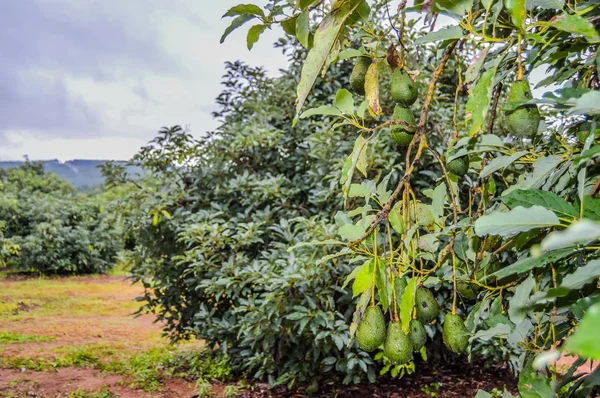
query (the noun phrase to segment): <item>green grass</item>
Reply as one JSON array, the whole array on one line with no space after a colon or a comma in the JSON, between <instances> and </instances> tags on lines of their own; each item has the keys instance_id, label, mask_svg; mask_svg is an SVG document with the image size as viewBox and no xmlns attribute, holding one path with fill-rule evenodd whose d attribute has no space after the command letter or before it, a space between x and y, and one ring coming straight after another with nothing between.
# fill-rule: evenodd
<instances>
[{"instance_id":1,"label":"green grass","mask_svg":"<svg viewBox=\"0 0 600 398\"><path fill-rule=\"evenodd\" d=\"M31 335L13 332L5 331L0 331L0 344L13 344L20 343L41 342L45 342L54 340L54 337L48 336L41 336Z\"/></svg>"}]
</instances>

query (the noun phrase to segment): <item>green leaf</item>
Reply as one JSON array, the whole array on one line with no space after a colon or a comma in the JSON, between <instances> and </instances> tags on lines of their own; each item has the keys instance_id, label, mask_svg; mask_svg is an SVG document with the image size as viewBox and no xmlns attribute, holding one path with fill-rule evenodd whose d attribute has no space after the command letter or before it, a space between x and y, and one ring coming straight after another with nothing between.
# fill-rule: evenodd
<instances>
[{"instance_id":1,"label":"green leaf","mask_svg":"<svg viewBox=\"0 0 600 398\"><path fill-rule=\"evenodd\" d=\"M335 102L335 106L344 114L350 114L350 115L354 113L354 102L353 95L346 89L339 89L336 94Z\"/></svg>"},{"instance_id":2,"label":"green leaf","mask_svg":"<svg viewBox=\"0 0 600 398\"><path fill-rule=\"evenodd\" d=\"M600 339L598 339L598 332L600 329L600 303L598 303L589 308L575 332L566 342L565 347L565 351L587 358L595 360L600 360Z\"/></svg>"},{"instance_id":3,"label":"green leaf","mask_svg":"<svg viewBox=\"0 0 600 398\"><path fill-rule=\"evenodd\" d=\"M299 1L298 5L301 10L305 10L306 9L310 6L318 1L319 0L299 0Z\"/></svg>"},{"instance_id":4,"label":"green leaf","mask_svg":"<svg viewBox=\"0 0 600 398\"><path fill-rule=\"evenodd\" d=\"M512 298L510 299L509 304L508 312L509 318L515 325L519 325L520 323L524 321L526 314L522 310L522 308L527 306L529 301L530 296L535 286L535 280L531 274L526 280L522 282L518 285Z\"/></svg>"},{"instance_id":5,"label":"green leaf","mask_svg":"<svg viewBox=\"0 0 600 398\"><path fill-rule=\"evenodd\" d=\"M520 206L524 207L541 206L553 211L555 213L560 216L573 217L578 217L578 211L569 203L566 200L552 192L536 189L529 189L527 190L514 190L507 195L500 198L509 208L514 208Z\"/></svg>"},{"instance_id":6,"label":"green leaf","mask_svg":"<svg viewBox=\"0 0 600 398\"><path fill-rule=\"evenodd\" d=\"M486 277L487 280L491 277L496 277L500 279L508 276L520 273L525 273L531 271L532 269L541 267L553 262L560 260L579 251L575 248L565 249L542 253L541 256L524 258Z\"/></svg>"},{"instance_id":7,"label":"green leaf","mask_svg":"<svg viewBox=\"0 0 600 398\"><path fill-rule=\"evenodd\" d=\"M550 156L540 157L533 165L534 170L526 175L521 176L518 183L510 187L503 192L501 196L505 196L516 189L521 189L540 188L549 176L551 176L558 168L559 164L563 162L563 159L558 155L552 155Z\"/></svg>"},{"instance_id":8,"label":"green leaf","mask_svg":"<svg viewBox=\"0 0 600 398\"><path fill-rule=\"evenodd\" d=\"M305 48L309 48L309 37L310 33L309 16L309 12L304 10L298 17L296 21L296 36L300 44Z\"/></svg>"},{"instance_id":9,"label":"green leaf","mask_svg":"<svg viewBox=\"0 0 600 398\"><path fill-rule=\"evenodd\" d=\"M529 153L528 151L521 151L509 156L500 156L494 159L488 164L484 167L480 173L480 178L484 178L499 170L507 167L520 158Z\"/></svg>"},{"instance_id":10,"label":"green leaf","mask_svg":"<svg viewBox=\"0 0 600 398\"><path fill-rule=\"evenodd\" d=\"M311 108L307 110L300 115L300 119L304 119L313 116L317 115L330 116L340 116L342 115L341 111L337 108L333 106L328 105L324 105L316 108Z\"/></svg>"},{"instance_id":11,"label":"green leaf","mask_svg":"<svg viewBox=\"0 0 600 398\"><path fill-rule=\"evenodd\" d=\"M555 397L554 391L550 384L550 379L541 374L537 373L532 367L530 362L521 372L518 384L518 388L521 398L544 398Z\"/></svg>"},{"instance_id":12,"label":"green leaf","mask_svg":"<svg viewBox=\"0 0 600 398\"><path fill-rule=\"evenodd\" d=\"M526 0L505 0L505 7L509 12L511 16L512 20L514 24L519 30L523 31L525 19L526 19Z\"/></svg>"},{"instance_id":13,"label":"green leaf","mask_svg":"<svg viewBox=\"0 0 600 398\"><path fill-rule=\"evenodd\" d=\"M402 214L402 203L397 201L392 208L388 217L388 219L392 227L398 234L402 235L404 232L404 226Z\"/></svg>"},{"instance_id":14,"label":"green leaf","mask_svg":"<svg viewBox=\"0 0 600 398\"><path fill-rule=\"evenodd\" d=\"M470 125L469 136L474 136L481 130L488 112L490 102L494 76L496 72L496 68L495 67L484 72L474 88L473 88L469 94L469 98L466 105L466 123Z\"/></svg>"},{"instance_id":15,"label":"green leaf","mask_svg":"<svg viewBox=\"0 0 600 398\"><path fill-rule=\"evenodd\" d=\"M488 341L493 338L497 337L501 337L505 338L509 334L511 329L509 325L505 324L498 324L493 327L489 329L480 330L473 335L470 339L472 341L479 340L484 341Z\"/></svg>"},{"instance_id":16,"label":"green leaf","mask_svg":"<svg viewBox=\"0 0 600 398\"><path fill-rule=\"evenodd\" d=\"M569 110L569 115L583 114L592 115L596 115L600 114L600 91L591 91L584 94L576 100L575 106Z\"/></svg>"},{"instance_id":17,"label":"green leaf","mask_svg":"<svg viewBox=\"0 0 600 398\"><path fill-rule=\"evenodd\" d=\"M348 197L364 197L366 198L370 196L371 192L368 187L365 186L361 184L351 184L348 194Z\"/></svg>"},{"instance_id":18,"label":"green leaf","mask_svg":"<svg viewBox=\"0 0 600 398\"><path fill-rule=\"evenodd\" d=\"M379 295L379 300L381 305L384 312L387 312L389 306L388 291L388 283L385 264L384 262L379 260L375 259L374 263L377 267L376 272L376 284Z\"/></svg>"},{"instance_id":19,"label":"green leaf","mask_svg":"<svg viewBox=\"0 0 600 398\"><path fill-rule=\"evenodd\" d=\"M415 44L420 44L437 41L444 40L457 39L461 38L465 35L462 30L459 26L449 26L451 27L446 27L434 32L430 32L424 36L420 37L415 40Z\"/></svg>"},{"instance_id":20,"label":"green leaf","mask_svg":"<svg viewBox=\"0 0 600 398\"><path fill-rule=\"evenodd\" d=\"M552 27L566 32L584 36L588 42L597 42L600 38L592 23L582 17L575 15L565 14L553 17L548 23Z\"/></svg>"},{"instance_id":21,"label":"green leaf","mask_svg":"<svg viewBox=\"0 0 600 398\"><path fill-rule=\"evenodd\" d=\"M379 76L377 62L372 62L367 71L365 78L365 97L369 107L368 108L371 113L375 116L381 115L382 110L379 101Z\"/></svg>"},{"instance_id":22,"label":"green leaf","mask_svg":"<svg viewBox=\"0 0 600 398\"><path fill-rule=\"evenodd\" d=\"M256 25L251 27L248 32L247 39L247 46L250 51L253 47L253 46L258 40L260 36L264 31L266 29L267 25L259 24L261 25Z\"/></svg>"},{"instance_id":23,"label":"green leaf","mask_svg":"<svg viewBox=\"0 0 600 398\"><path fill-rule=\"evenodd\" d=\"M505 237L510 237L516 234L538 228L546 228L561 225L558 217L551 211L541 206L533 206L529 208L519 206L507 212L495 212L491 214L480 217L475 223L475 231L477 235L482 236L490 234Z\"/></svg>"},{"instance_id":24,"label":"green leaf","mask_svg":"<svg viewBox=\"0 0 600 398\"><path fill-rule=\"evenodd\" d=\"M478 53L475 57L471 64L469 65L465 74L465 84L468 84L474 81L477 77L484 63L488 53L491 47L487 47Z\"/></svg>"},{"instance_id":25,"label":"green leaf","mask_svg":"<svg viewBox=\"0 0 600 398\"><path fill-rule=\"evenodd\" d=\"M400 319L402 324L402 328L405 334L408 334L411 319L415 302L415 294L417 279L417 277L412 277L404 290L401 301L400 310Z\"/></svg>"},{"instance_id":26,"label":"green leaf","mask_svg":"<svg viewBox=\"0 0 600 398\"><path fill-rule=\"evenodd\" d=\"M298 248L308 246L330 245L342 245L346 246L346 243L342 241L331 239L327 239L329 240L317 241L319 240L310 241L306 242L306 241L298 243L289 248L288 247L288 252L290 252Z\"/></svg>"},{"instance_id":27,"label":"green leaf","mask_svg":"<svg viewBox=\"0 0 600 398\"><path fill-rule=\"evenodd\" d=\"M342 250L342 251L324 256L315 262L315 265L319 265L324 263L335 258L347 255L349 255L353 253L349 248L346 248Z\"/></svg>"},{"instance_id":28,"label":"green leaf","mask_svg":"<svg viewBox=\"0 0 600 398\"><path fill-rule=\"evenodd\" d=\"M351 273L347 276L342 286L342 289L345 289L348 284L357 277L358 273L366 266L368 265L369 260L362 265L355 267Z\"/></svg>"},{"instance_id":29,"label":"green leaf","mask_svg":"<svg viewBox=\"0 0 600 398\"><path fill-rule=\"evenodd\" d=\"M600 260L596 259L590 261L584 266L578 268L571 274L566 275L559 286L555 289L550 289L548 292L548 297L561 297L568 294L570 291L579 289L591 282L600 277Z\"/></svg>"},{"instance_id":30,"label":"green leaf","mask_svg":"<svg viewBox=\"0 0 600 398\"><path fill-rule=\"evenodd\" d=\"M229 9L222 17L229 17L241 15L254 15L264 17L265 15L263 11L259 6L252 4L239 4Z\"/></svg>"},{"instance_id":31,"label":"green leaf","mask_svg":"<svg viewBox=\"0 0 600 398\"><path fill-rule=\"evenodd\" d=\"M600 221L600 200L589 196L585 196L583 201L584 205L584 210L583 214L585 218L588 218L596 221Z\"/></svg>"},{"instance_id":32,"label":"green leaf","mask_svg":"<svg viewBox=\"0 0 600 398\"><path fill-rule=\"evenodd\" d=\"M373 260L371 259L366 262L356 275L352 288L353 293L353 297L357 296L373 287Z\"/></svg>"},{"instance_id":33,"label":"green leaf","mask_svg":"<svg viewBox=\"0 0 600 398\"><path fill-rule=\"evenodd\" d=\"M341 226L338 231L341 237L346 240L349 241L353 241L360 238L365 232L362 228L357 225L350 224L346 224L342 226Z\"/></svg>"},{"instance_id":34,"label":"green leaf","mask_svg":"<svg viewBox=\"0 0 600 398\"><path fill-rule=\"evenodd\" d=\"M313 46L309 52L307 57L303 64L299 83L297 87L297 97L296 114L299 115L301 109L319 74L323 68L330 52L336 41L341 28L343 26L346 19L358 4L353 6L345 2L342 6L329 14L322 20L315 33Z\"/></svg>"},{"instance_id":35,"label":"green leaf","mask_svg":"<svg viewBox=\"0 0 600 398\"><path fill-rule=\"evenodd\" d=\"M225 31L222 36L220 40L221 45L222 44L228 36L231 33L236 29L238 28L250 20L255 18L255 16L251 15L240 15L240 16L234 19L230 25Z\"/></svg>"},{"instance_id":36,"label":"green leaf","mask_svg":"<svg viewBox=\"0 0 600 398\"><path fill-rule=\"evenodd\" d=\"M555 231L549 234L541 243L541 249L545 251L560 249L577 245L585 244L586 245L600 239L600 225L594 222L584 219L571 224L567 229L560 231Z\"/></svg>"}]
</instances>

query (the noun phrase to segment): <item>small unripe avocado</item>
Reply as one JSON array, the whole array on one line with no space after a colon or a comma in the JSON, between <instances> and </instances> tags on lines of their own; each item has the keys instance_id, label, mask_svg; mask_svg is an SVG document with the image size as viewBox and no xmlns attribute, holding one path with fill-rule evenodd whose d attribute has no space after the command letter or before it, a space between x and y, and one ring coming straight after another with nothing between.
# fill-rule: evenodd
<instances>
[{"instance_id":1,"label":"small unripe avocado","mask_svg":"<svg viewBox=\"0 0 600 398\"><path fill-rule=\"evenodd\" d=\"M454 353L461 354L465 352L469 342L469 334L460 315L450 313L445 316L443 328L443 340L448 349Z\"/></svg>"},{"instance_id":2,"label":"small unripe avocado","mask_svg":"<svg viewBox=\"0 0 600 398\"><path fill-rule=\"evenodd\" d=\"M411 319L410 324L409 337L412 343L413 351L418 351L424 346L426 342L427 336L425 329L421 321L417 319Z\"/></svg>"},{"instance_id":3,"label":"small unripe avocado","mask_svg":"<svg viewBox=\"0 0 600 398\"><path fill-rule=\"evenodd\" d=\"M467 174L469 166L469 159L468 155L464 155L451 161L447 163L446 167L449 172L459 177L462 177Z\"/></svg>"},{"instance_id":4,"label":"small unripe avocado","mask_svg":"<svg viewBox=\"0 0 600 398\"><path fill-rule=\"evenodd\" d=\"M457 284L457 289L460 294L463 298L471 300L476 298L478 289L477 285L474 285L465 281L458 281Z\"/></svg>"},{"instance_id":5,"label":"small unripe avocado","mask_svg":"<svg viewBox=\"0 0 600 398\"><path fill-rule=\"evenodd\" d=\"M416 292L415 299L416 313L419 320L424 323L428 323L432 321L438 317L439 311L439 306L433 295L433 293L428 289L424 287L419 287Z\"/></svg>"},{"instance_id":6,"label":"small unripe avocado","mask_svg":"<svg viewBox=\"0 0 600 398\"><path fill-rule=\"evenodd\" d=\"M408 146L413 139L414 133L407 130L405 126L399 125L394 125L391 129L391 136L395 143L401 146ZM413 127L415 126L415 121L414 116L410 110L410 109L397 105L394 109L392 120L402 121Z\"/></svg>"},{"instance_id":7,"label":"small unripe avocado","mask_svg":"<svg viewBox=\"0 0 600 398\"><path fill-rule=\"evenodd\" d=\"M514 110L509 112L506 118L506 125L510 133L516 136L523 137L527 137L531 138L536 136L541 118L538 108L536 104L530 104L521 106ZM531 90L528 81L524 80L513 82L509 90L508 99L508 104L524 101L532 98Z\"/></svg>"},{"instance_id":8,"label":"small unripe avocado","mask_svg":"<svg viewBox=\"0 0 600 398\"><path fill-rule=\"evenodd\" d=\"M356 337L357 342L364 351L370 352L375 350L382 344L384 343L386 336L386 329L384 316L381 309L375 305L366 309L357 328Z\"/></svg>"},{"instance_id":9,"label":"small unripe avocado","mask_svg":"<svg viewBox=\"0 0 600 398\"><path fill-rule=\"evenodd\" d=\"M405 364L411 359L412 347L409 336L404 333L402 329L401 322L391 322L388 327L387 334L384 345L384 355L392 362L396 364Z\"/></svg>"},{"instance_id":10,"label":"small unripe avocado","mask_svg":"<svg viewBox=\"0 0 600 398\"><path fill-rule=\"evenodd\" d=\"M408 107L416 101L418 95L417 88L415 83L405 70L397 67L393 72L391 90L391 96L394 101L403 106Z\"/></svg>"},{"instance_id":11,"label":"small unripe avocado","mask_svg":"<svg viewBox=\"0 0 600 398\"><path fill-rule=\"evenodd\" d=\"M353 90L357 93L361 95L365 95L365 79L368 69L372 62L371 58L362 56L356 58L355 64L350 77L350 84Z\"/></svg>"}]
</instances>

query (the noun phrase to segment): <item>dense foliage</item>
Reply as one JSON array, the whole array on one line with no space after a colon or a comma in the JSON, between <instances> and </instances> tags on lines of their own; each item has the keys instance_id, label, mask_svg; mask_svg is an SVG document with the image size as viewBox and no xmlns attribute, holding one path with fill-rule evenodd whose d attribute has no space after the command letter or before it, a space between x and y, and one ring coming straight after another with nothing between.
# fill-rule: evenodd
<instances>
[{"instance_id":1,"label":"dense foliage","mask_svg":"<svg viewBox=\"0 0 600 398\"><path fill-rule=\"evenodd\" d=\"M441 309L433 328L442 323L444 343L452 352L491 355L507 362L520 375L519 392L523 397L595 396L598 391L600 367L589 374L574 374L586 359L600 360L600 344L592 331L600 322L598 296L600 217L597 116L600 112L598 33L599 10L597 3L584 1L502 0L417 2L411 10L403 2L393 11L390 1L339 0L332 3L318 0L294 1L272 0L265 9L247 3L234 7L225 15L235 19L225 35L248 21L259 22L248 31L247 39L250 49L265 28L278 24L310 50L304 62L297 87L296 120L321 114L338 115L339 125L353 126L358 138L342 172L343 198L361 197L363 202L351 203L338 231L345 247L338 253L361 261L351 275L354 295L360 296L351 329L361 328L362 314L376 313L370 309L379 305L390 317L390 331L397 321L408 334L409 322L422 319L418 312L424 302L417 293L423 289L432 290ZM403 28L408 11L418 12L431 22L441 13L455 20L420 39L419 44L434 42L438 48L436 71L452 68L447 61L455 57L465 59L469 68L453 70L461 86L468 88L464 111L450 98L445 105L455 116L454 131L441 142L433 139L439 112L429 109L438 81L437 73L432 73L428 92L420 91L418 121L381 107L381 95L390 85L382 72L396 69L401 74L415 66L408 57L413 48L405 42ZM363 73L365 102L345 90L338 91L334 105L307 109L314 80L341 56L370 58L372 62ZM394 184L371 172L371 148L387 136L384 127L391 126L398 143L406 147L406 161L387 171L403 176ZM573 368L563 373L552 364L561 355L577 355ZM422 168L427 168L435 181L420 191ZM381 25L372 10L387 8L389 20ZM540 98L532 98L530 83L549 90ZM484 46L475 56L463 49L470 42ZM536 83L534 70L546 67L547 77ZM395 96L399 106L405 106L409 93ZM376 341L388 347L390 332ZM396 289L395 279L404 280L407 286ZM458 88L455 100L465 94ZM396 366L411 366L403 360Z\"/></svg>"},{"instance_id":2,"label":"dense foliage","mask_svg":"<svg viewBox=\"0 0 600 398\"><path fill-rule=\"evenodd\" d=\"M34 271L46 274L83 274L105 272L114 265L115 258L121 246L121 236L115 216L105 210L102 198L80 194L67 182L44 170L43 164L27 162L17 168L0 170L0 264L9 266L19 271Z\"/></svg>"}]
</instances>

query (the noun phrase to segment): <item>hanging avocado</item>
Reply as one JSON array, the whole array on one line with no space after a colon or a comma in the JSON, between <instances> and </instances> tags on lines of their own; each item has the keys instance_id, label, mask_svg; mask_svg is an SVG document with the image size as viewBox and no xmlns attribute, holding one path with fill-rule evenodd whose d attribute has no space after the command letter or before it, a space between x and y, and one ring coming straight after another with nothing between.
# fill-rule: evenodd
<instances>
[{"instance_id":1,"label":"hanging avocado","mask_svg":"<svg viewBox=\"0 0 600 398\"><path fill-rule=\"evenodd\" d=\"M477 296L477 292L479 291L479 287L477 285L470 283L466 281L458 281L457 284L457 289L461 296L465 299L472 300L476 298Z\"/></svg>"},{"instance_id":2,"label":"hanging avocado","mask_svg":"<svg viewBox=\"0 0 600 398\"><path fill-rule=\"evenodd\" d=\"M394 112L392 116L392 120L398 121L402 121L406 123L413 128L412 132L403 125L393 125L391 128L391 136L395 143L401 146L408 146L412 140L414 136L415 119L410 109L398 105L394 108Z\"/></svg>"},{"instance_id":3,"label":"hanging avocado","mask_svg":"<svg viewBox=\"0 0 600 398\"><path fill-rule=\"evenodd\" d=\"M362 56L356 58L355 64L350 77L350 84L352 88L357 94L364 95L365 93L365 79L368 69L372 62L371 58Z\"/></svg>"},{"instance_id":4,"label":"hanging avocado","mask_svg":"<svg viewBox=\"0 0 600 398\"><path fill-rule=\"evenodd\" d=\"M396 364L405 364L411 359L412 347L409 336L404 333L402 329L401 322L391 322L388 327L387 334L384 345L384 355L392 362Z\"/></svg>"},{"instance_id":5,"label":"hanging avocado","mask_svg":"<svg viewBox=\"0 0 600 398\"><path fill-rule=\"evenodd\" d=\"M445 316L443 328L443 340L448 349L454 353L461 354L465 352L469 342L469 334L460 315L450 313Z\"/></svg>"},{"instance_id":6,"label":"hanging avocado","mask_svg":"<svg viewBox=\"0 0 600 398\"><path fill-rule=\"evenodd\" d=\"M536 104L523 105L514 110L508 112L506 119L506 125L510 133L516 136L532 138L536 136L541 118L538 108ZM508 100L509 105L532 99L532 95L529 83L525 80L520 80L513 83L509 89Z\"/></svg>"},{"instance_id":7,"label":"hanging avocado","mask_svg":"<svg viewBox=\"0 0 600 398\"><path fill-rule=\"evenodd\" d=\"M421 321L417 319L412 319L410 322L409 337L412 344L413 351L418 351L425 345L427 336L425 329Z\"/></svg>"},{"instance_id":8,"label":"hanging avocado","mask_svg":"<svg viewBox=\"0 0 600 398\"><path fill-rule=\"evenodd\" d=\"M446 164L447 171L459 177L463 177L467 174L469 166L469 158L467 154L458 158L456 158Z\"/></svg>"},{"instance_id":9,"label":"hanging avocado","mask_svg":"<svg viewBox=\"0 0 600 398\"><path fill-rule=\"evenodd\" d=\"M405 107L409 107L416 101L418 93L416 85L410 76L402 68L396 68L393 72L392 78L391 93L392 99L399 104Z\"/></svg>"},{"instance_id":10,"label":"hanging avocado","mask_svg":"<svg viewBox=\"0 0 600 398\"><path fill-rule=\"evenodd\" d=\"M416 309L417 317L420 321L424 323L428 323L436 319L439 313L439 305L435 299L432 292L428 289L423 287L419 287L416 292L415 299L415 305Z\"/></svg>"},{"instance_id":11,"label":"hanging avocado","mask_svg":"<svg viewBox=\"0 0 600 398\"><path fill-rule=\"evenodd\" d=\"M386 329L384 316L381 309L375 305L371 307L367 308L361 319L356 332L356 339L360 347L365 351L370 352L375 350L382 344L384 343L386 336Z\"/></svg>"}]
</instances>

